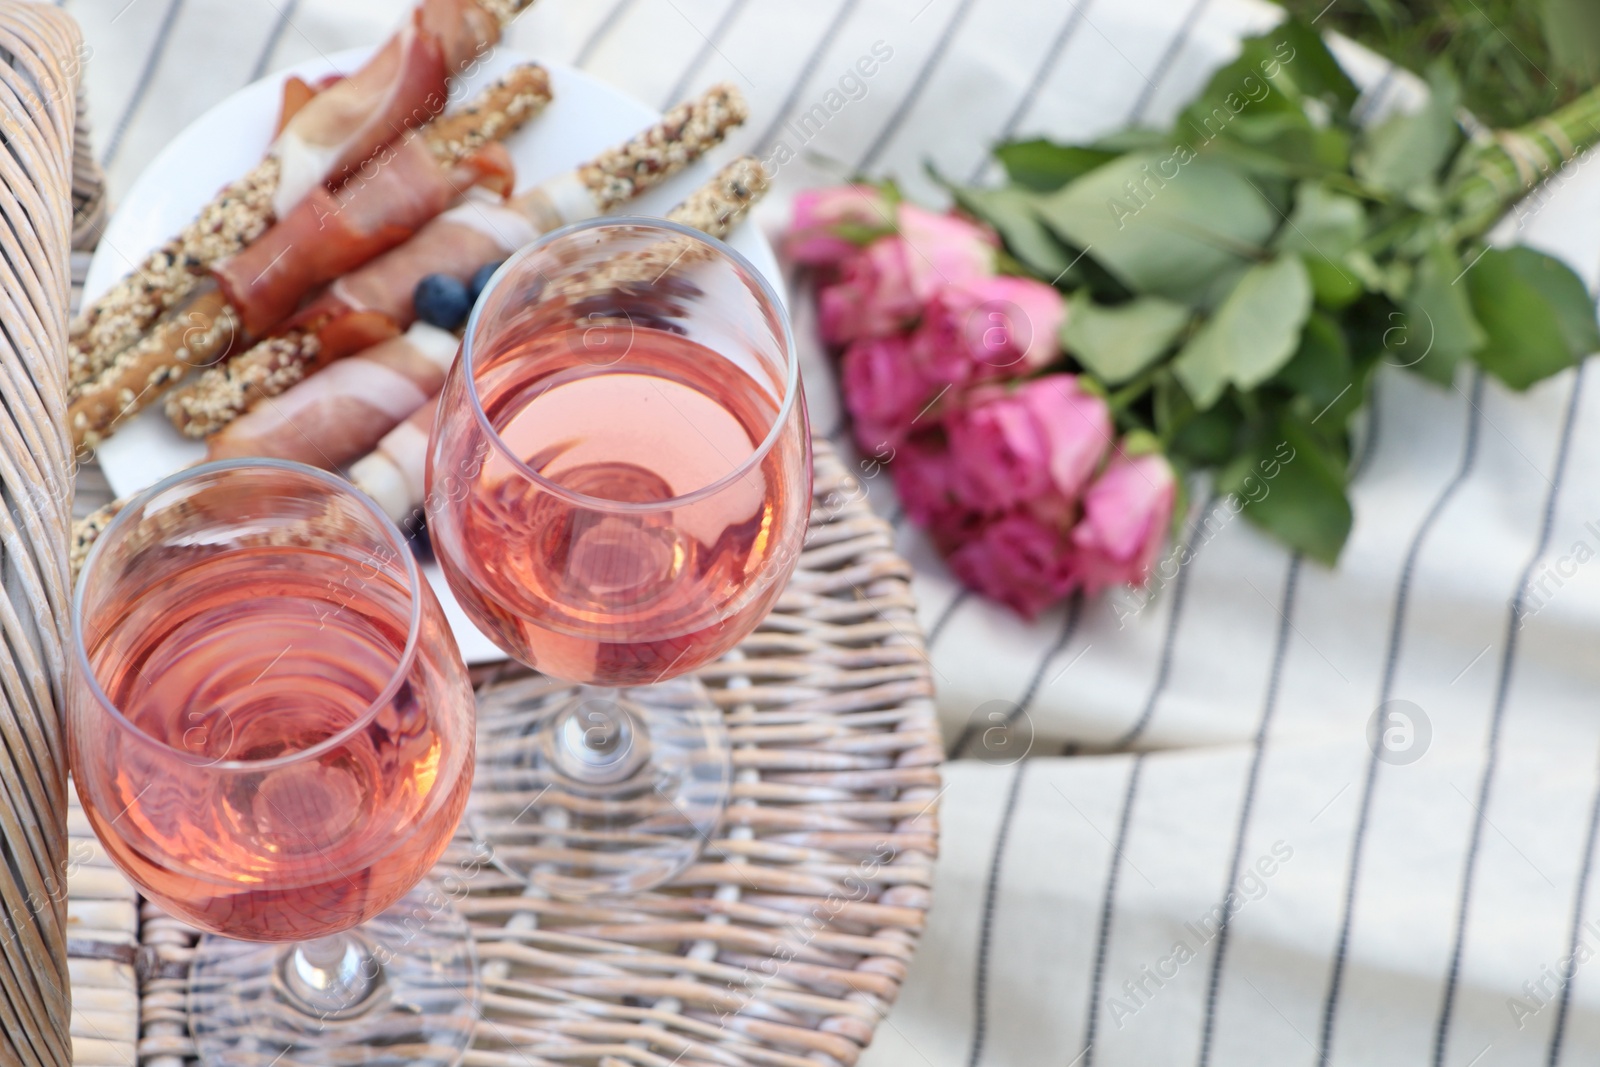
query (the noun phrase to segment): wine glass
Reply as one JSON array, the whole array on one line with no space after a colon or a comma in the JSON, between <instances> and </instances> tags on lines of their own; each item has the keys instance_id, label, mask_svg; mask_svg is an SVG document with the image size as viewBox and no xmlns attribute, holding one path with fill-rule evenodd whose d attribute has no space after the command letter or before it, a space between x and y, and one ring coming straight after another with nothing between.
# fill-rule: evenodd
<instances>
[{"instance_id":1,"label":"wine glass","mask_svg":"<svg viewBox=\"0 0 1600 1067\"><path fill-rule=\"evenodd\" d=\"M345 1062L360 1047L382 1042L364 1063L455 1064L478 1017L474 953L465 924L440 894L414 889L450 841L468 797L474 765L475 697L441 609L399 531L370 500L333 475L294 463L257 460L210 463L169 477L133 500L104 531L86 561L75 595L67 715L74 777L86 814L112 860L158 905L208 934L195 953L190 980L191 1028L206 1065Z\"/></svg>"},{"instance_id":2,"label":"wine glass","mask_svg":"<svg viewBox=\"0 0 1600 1067\"><path fill-rule=\"evenodd\" d=\"M731 752L721 713L690 672L729 651L768 614L795 565L807 525L811 496L810 440L792 336L781 302L757 270L737 252L697 231L664 220L614 218L585 222L547 235L504 263L480 297L443 390L430 444L426 514L433 549L464 611L506 652L544 675L496 695L480 709L479 778L467 824L494 845L497 860L541 891L564 897L634 892L662 883L689 865L719 825L731 788Z\"/></svg>"}]
</instances>

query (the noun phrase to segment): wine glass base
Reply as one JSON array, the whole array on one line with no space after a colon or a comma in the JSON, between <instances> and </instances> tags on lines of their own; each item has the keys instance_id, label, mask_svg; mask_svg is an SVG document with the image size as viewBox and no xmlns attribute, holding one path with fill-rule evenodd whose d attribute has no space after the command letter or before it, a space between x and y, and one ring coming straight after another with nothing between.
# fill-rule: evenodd
<instances>
[{"instance_id":1,"label":"wine glass base","mask_svg":"<svg viewBox=\"0 0 1600 1067\"><path fill-rule=\"evenodd\" d=\"M731 753L721 713L695 678L685 677L653 685L615 689L575 685L536 675L518 683L497 687L480 697L477 771L466 823L476 838L493 849L493 865L524 880L538 893L564 898L639 892L664 883L688 867L717 832L728 803L732 779Z\"/></svg>"},{"instance_id":2,"label":"wine glass base","mask_svg":"<svg viewBox=\"0 0 1600 1067\"><path fill-rule=\"evenodd\" d=\"M297 968L301 946L242 942L214 935L203 937L192 964L189 991L190 1025L203 1067L308 1067L335 1063L380 1067L455 1067L470 1044L480 1011L475 949L467 923L429 883L425 882L371 921L320 944L335 943L353 985L348 989L328 988L318 997Z\"/></svg>"}]
</instances>

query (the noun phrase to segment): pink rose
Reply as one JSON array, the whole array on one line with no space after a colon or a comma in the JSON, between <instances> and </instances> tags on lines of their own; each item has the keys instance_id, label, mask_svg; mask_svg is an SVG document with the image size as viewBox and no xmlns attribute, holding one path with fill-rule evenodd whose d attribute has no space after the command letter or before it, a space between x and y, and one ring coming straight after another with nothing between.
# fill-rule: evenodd
<instances>
[{"instance_id":1,"label":"pink rose","mask_svg":"<svg viewBox=\"0 0 1600 1067\"><path fill-rule=\"evenodd\" d=\"M986 513L1004 511L1018 504L1052 498L1064 506L1053 510L1068 510L1105 455L1113 439L1110 413L1102 399L1081 389L1075 376L1059 374L1032 380L1010 393L992 387L973 396L973 405L948 419L951 451L955 457L952 485L956 497L968 506Z\"/></svg>"},{"instance_id":2,"label":"pink rose","mask_svg":"<svg viewBox=\"0 0 1600 1067\"><path fill-rule=\"evenodd\" d=\"M943 446L913 437L897 447L893 460L888 466L898 495L907 515L917 524L925 527L940 524L959 510L952 492L952 457Z\"/></svg>"},{"instance_id":3,"label":"pink rose","mask_svg":"<svg viewBox=\"0 0 1600 1067\"><path fill-rule=\"evenodd\" d=\"M1059 331L1065 316L1065 300L1053 287L1031 279L996 275L942 289L926 305L914 336L914 354L926 377L938 383L959 386L972 382L1024 375L1054 362L1060 355Z\"/></svg>"},{"instance_id":4,"label":"pink rose","mask_svg":"<svg viewBox=\"0 0 1600 1067\"><path fill-rule=\"evenodd\" d=\"M842 389L845 405L854 418L857 441L866 452L875 453L884 443L893 444L904 436L910 423L928 399L926 389L911 360L908 341L902 337L860 339L851 343L842 360Z\"/></svg>"},{"instance_id":5,"label":"pink rose","mask_svg":"<svg viewBox=\"0 0 1600 1067\"><path fill-rule=\"evenodd\" d=\"M1084 586L1092 594L1115 584L1142 585L1164 544L1175 504L1176 478L1166 458L1156 453L1131 458L1119 452L1084 496L1084 516L1072 532L1072 543L1077 552Z\"/></svg>"},{"instance_id":6,"label":"pink rose","mask_svg":"<svg viewBox=\"0 0 1600 1067\"><path fill-rule=\"evenodd\" d=\"M1061 353L1059 334L1065 315L1065 300L1054 287L1033 279L1010 276L994 276L961 286L960 295L967 303L963 336L972 358L983 366L1020 374L1039 369L1056 360Z\"/></svg>"},{"instance_id":7,"label":"pink rose","mask_svg":"<svg viewBox=\"0 0 1600 1067\"><path fill-rule=\"evenodd\" d=\"M908 203L901 203L898 212L899 231L907 251L906 258L913 292L920 304L929 301L942 289L977 281L993 274L998 240L991 230L956 216L931 212Z\"/></svg>"},{"instance_id":8,"label":"pink rose","mask_svg":"<svg viewBox=\"0 0 1600 1067\"><path fill-rule=\"evenodd\" d=\"M889 229L895 226L895 215L879 190L871 185L847 185L801 192L795 197L793 219L784 244L789 256L796 262L816 267L834 267L858 250L858 245L837 233L838 228L846 225L868 229Z\"/></svg>"},{"instance_id":9,"label":"pink rose","mask_svg":"<svg viewBox=\"0 0 1600 1067\"><path fill-rule=\"evenodd\" d=\"M975 362L967 345L965 325L968 307L961 297L961 290L952 288L937 295L924 307L920 323L911 335L911 354L920 374L937 390L946 386L958 389L974 381L993 376L980 373L984 369Z\"/></svg>"},{"instance_id":10,"label":"pink rose","mask_svg":"<svg viewBox=\"0 0 1600 1067\"><path fill-rule=\"evenodd\" d=\"M1003 602L1030 619L1034 617L1072 591L1077 582L1075 566L1067 539L1057 530L1024 513L1015 513L992 521L948 557L951 568L964 584L983 594Z\"/></svg>"},{"instance_id":11,"label":"pink rose","mask_svg":"<svg viewBox=\"0 0 1600 1067\"><path fill-rule=\"evenodd\" d=\"M904 243L900 238L891 236L878 239L855 255L844 260L839 281L820 290L818 297L820 327L825 340L836 345L867 337L889 337L903 331L919 315L921 302L913 292Z\"/></svg>"}]
</instances>

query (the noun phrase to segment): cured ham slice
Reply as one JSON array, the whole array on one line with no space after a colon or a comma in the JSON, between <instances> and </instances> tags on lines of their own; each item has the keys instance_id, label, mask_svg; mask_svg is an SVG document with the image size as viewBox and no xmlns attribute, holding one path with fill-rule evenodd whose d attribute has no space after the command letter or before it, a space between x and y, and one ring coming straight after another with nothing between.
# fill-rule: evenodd
<instances>
[{"instance_id":1,"label":"cured ham slice","mask_svg":"<svg viewBox=\"0 0 1600 1067\"><path fill-rule=\"evenodd\" d=\"M429 403L423 406L383 437L374 451L353 464L348 472L351 482L366 493L397 523L405 523L421 505L426 493L426 465L429 440L438 405Z\"/></svg>"},{"instance_id":2,"label":"cured ham slice","mask_svg":"<svg viewBox=\"0 0 1600 1067\"><path fill-rule=\"evenodd\" d=\"M324 349L328 352L330 328L352 313L375 313L387 317L398 330L406 329L415 319L413 295L419 282L428 274L443 273L467 282L480 267L500 259L537 238L544 228L533 226L528 217L514 206L501 204L479 194L448 210L422 228L411 240L337 280L287 324L291 327L307 327L323 335Z\"/></svg>"},{"instance_id":3,"label":"cured ham slice","mask_svg":"<svg viewBox=\"0 0 1600 1067\"><path fill-rule=\"evenodd\" d=\"M371 167L371 177L359 176L332 192L320 186L250 246L212 267L214 275L249 336L261 336L289 315L309 292L409 239L454 200L463 186L484 183L501 190L508 186L512 169L509 154L498 141L485 146L451 171L440 166L422 139L411 139L380 154L382 165Z\"/></svg>"},{"instance_id":4,"label":"cured ham slice","mask_svg":"<svg viewBox=\"0 0 1600 1067\"><path fill-rule=\"evenodd\" d=\"M336 184L403 129L419 127L443 111L448 101L450 77L464 71L499 39L500 24L473 0L422 0L404 27L396 33L359 70L322 91L289 120L272 148L282 170L272 204L280 219L321 183Z\"/></svg>"},{"instance_id":5,"label":"cured ham slice","mask_svg":"<svg viewBox=\"0 0 1600 1067\"><path fill-rule=\"evenodd\" d=\"M457 352L458 342L453 334L419 322L406 333L372 347L358 355L334 364L295 385L278 397L257 406L208 439L208 459L267 457L297 461L327 469L338 468L371 452L392 429L435 397Z\"/></svg>"}]
</instances>

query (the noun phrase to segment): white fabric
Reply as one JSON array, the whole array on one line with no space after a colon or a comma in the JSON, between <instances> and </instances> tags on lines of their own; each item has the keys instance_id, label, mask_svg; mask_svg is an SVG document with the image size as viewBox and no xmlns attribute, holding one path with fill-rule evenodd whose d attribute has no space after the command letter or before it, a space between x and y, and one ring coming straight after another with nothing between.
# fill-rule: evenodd
<instances>
[{"instance_id":1,"label":"white fabric","mask_svg":"<svg viewBox=\"0 0 1600 1067\"><path fill-rule=\"evenodd\" d=\"M1600 1048L1600 880L1592 877L1600 729L1600 562L1575 563L1600 549L1600 376L1565 374L1519 396L1465 374L1448 390L1395 371L1382 374L1355 498L1356 524L1338 571L1296 562L1240 519L1226 524L1148 607L1120 628L1111 600L1086 604L1071 631L1064 609L1030 625L958 591L919 533L902 527L901 544L914 563L948 740L1008 702L1022 704L1035 758L1012 767L970 758L950 765L934 909L902 997L862 1061L869 1067L1318 1064L1591 1064ZM584 67L660 107L724 78L746 91L754 117L729 148L787 157L760 222L780 226L791 191L864 169L899 175L911 196L936 197L923 163L960 181L983 175L986 145L999 137L1040 133L1079 138L1170 115L1245 34L1275 20L1275 10L1249 0L869 0L542 0L511 32L517 46ZM256 71L379 38L405 9L400 0L67 0L94 50L87 73L100 145L111 150L113 186L123 188L175 130ZM1583 167L1515 235L1564 256L1592 286L1600 276L1600 176ZM1427 754L1410 765L1372 762L1364 731L1386 699L1413 701L1432 724ZM794 301L818 428L836 433L839 409L804 300ZM1067 746L1132 745L1143 753L1060 757ZM1536 590L1517 629L1510 603L1527 576ZM1237 894L1225 936L1209 935L1230 886ZM1564 992L1559 972L1577 944L1583 958Z\"/></svg>"}]
</instances>

